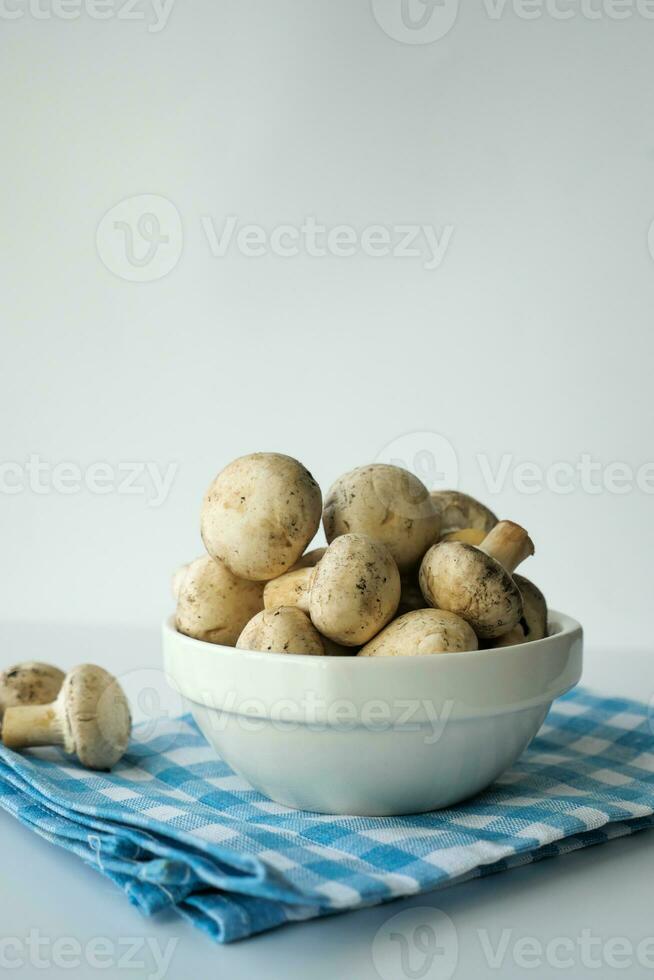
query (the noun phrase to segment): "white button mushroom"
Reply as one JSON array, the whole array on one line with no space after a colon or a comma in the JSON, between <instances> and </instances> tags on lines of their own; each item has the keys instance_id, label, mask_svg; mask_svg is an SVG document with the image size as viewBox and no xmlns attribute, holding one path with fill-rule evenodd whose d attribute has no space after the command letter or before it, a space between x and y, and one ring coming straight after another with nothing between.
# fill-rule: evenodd
<instances>
[{"instance_id":1,"label":"white button mushroom","mask_svg":"<svg viewBox=\"0 0 654 980\"><path fill-rule=\"evenodd\" d=\"M431 498L440 510L442 523L441 532L443 536L453 531L469 528L481 529L487 533L499 522L493 511L471 496L456 490L431 491Z\"/></svg>"},{"instance_id":2,"label":"white button mushroom","mask_svg":"<svg viewBox=\"0 0 654 980\"><path fill-rule=\"evenodd\" d=\"M291 457L275 453L256 453L235 460L218 474L206 494L202 511L201 528L204 544L211 557L224 561L234 574L242 578L257 581L267 581L289 570L300 557L319 527L322 502L321 493L317 483L307 469Z\"/></svg>"},{"instance_id":3,"label":"white button mushroom","mask_svg":"<svg viewBox=\"0 0 654 980\"><path fill-rule=\"evenodd\" d=\"M534 553L533 543L524 529L511 521L502 521L493 528L479 547L460 542L440 542L430 548L423 560L420 570L420 585L424 596L430 606L455 612L469 623L480 638L493 638L508 632L517 624L522 614L522 598L518 587L512 577L512 572L523 559Z\"/></svg>"},{"instance_id":4,"label":"white button mushroom","mask_svg":"<svg viewBox=\"0 0 654 980\"><path fill-rule=\"evenodd\" d=\"M453 652L473 651L478 649L477 637L470 625L453 613L441 609L426 608L405 613L393 621L359 651L358 656L417 656Z\"/></svg>"},{"instance_id":5,"label":"white button mushroom","mask_svg":"<svg viewBox=\"0 0 654 980\"><path fill-rule=\"evenodd\" d=\"M314 568L309 566L296 569L266 583L263 593L263 604L266 609L272 609L282 606L295 606L305 612L309 612L309 592L314 573Z\"/></svg>"},{"instance_id":6,"label":"white button mushroom","mask_svg":"<svg viewBox=\"0 0 654 980\"><path fill-rule=\"evenodd\" d=\"M389 549L382 543L363 534L348 533L336 538L328 548L320 563L316 566L310 589L309 609L312 622L321 634L345 646L359 646L369 640L389 622L397 610L401 588L399 571Z\"/></svg>"},{"instance_id":7,"label":"white button mushroom","mask_svg":"<svg viewBox=\"0 0 654 980\"><path fill-rule=\"evenodd\" d=\"M324 655L326 651L325 643L306 614L296 607L286 607L282 606L274 609L267 609L254 616L243 630L236 643L237 649L278 653L317 655Z\"/></svg>"},{"instance_id":8,"label":"white button mushroom","mask_svg":"<svg viewBox=\"0 0 654 980\"><path fill-rule=\"evenodd\" d=\"M355 469L341 476L332 486L326 498L323 514L323 525L327 539L330 543L340 536L350 532L364 534L387 545L401 572L417 566L428 547L438 538L441 524L440 513L432 501L427 489L418 478L408 471L396 466L384 464L373 464Z\"/></svg>"},{"instance_id":9,"label":"white button mushroom","mask_svg":"<svg viewBox=\"0 0 654 980\"><path fill-rule=\"evenodd\" d=\"M182 584L187 572L193 562L188 562L178 567L174 573L171 580L171 590L174 600L178 599Z\"/></svg>"},{"instance_id":10,"label":"white button mushroom","mask_svg":"<svg viewBox=\"0 0 654 980\"><path fill-rule=\"evenodd\" d=\"M176 628L181 633L207 642L233 646L247 622L263 608L263 583L246 580L236 577L223 562L206 556L194 560L188 565L179 587L176 615Z\"/></svg>"},{"instance_id":11,"label":"white button mushroom","mask_svg":"<svg viewBox=\"0 0 654 980\"><path fill-rule=\"evenodd\" d=\"M10 707L5 712L1 739L8 748L18 750L26 747L53 745L62 746L67 754L76 754L82 766L97 770L109 770L123 755L128 745L131 723L128 702L117 680L101 667L85 664L72 669L66 676L56 700L50 704Z\"/></svg>"},{"instance_id":12,"label":"white button mushroom","mask_svg":"<svg viewBox=\"0 0 654 980\"><path fill-rule=\"evenodd\" d=\"M513 578L521 593L523 605L523 614L518 624L510 631L492 642L492 646L497 647L524 643L544 638L547 634L547 604L543 594L533 582L516 573Z\"/></svg>"},{"instance_id":13,"label":"white button mushroom","mask_svg":"<svg viewBox=\"0 0 654 980\"><path fill-rule=\"evenodd\" d=\"M24 705L36 705L47 704L55 699L62 685L65 675L60 669L46 663L30 661L11 666L0 674L0 723L5 712L8 708Z\"/></svg>"}]
</instances>

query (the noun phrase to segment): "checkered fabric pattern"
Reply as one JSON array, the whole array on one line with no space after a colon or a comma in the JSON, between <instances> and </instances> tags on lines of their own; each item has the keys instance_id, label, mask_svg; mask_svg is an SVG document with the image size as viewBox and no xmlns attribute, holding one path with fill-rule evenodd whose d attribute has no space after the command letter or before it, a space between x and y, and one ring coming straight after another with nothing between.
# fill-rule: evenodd
<instances>
[{"instance_id":1,"label":"checkered fabric pattern","mask_svg":"<svg viewBox=\"0 0 654 980\"><path fill-rule=\"evenodd\" d=\"M171 906L219 942L229 942L285 923L382 902L566 852L654 826L654 717L646 705L626 700L605 699L579 689L556 702L540 732L518 763L487 791L464 805L426 814L389 818L332 816L296 811L269 801L234 774L207 745L189 716L136 730L128 753L110 775L88 772L53 748L32 750L22 756L0 747L0 805L43 837L75 853L117 883L146 915Z\"/></svg>"}]
</instances>

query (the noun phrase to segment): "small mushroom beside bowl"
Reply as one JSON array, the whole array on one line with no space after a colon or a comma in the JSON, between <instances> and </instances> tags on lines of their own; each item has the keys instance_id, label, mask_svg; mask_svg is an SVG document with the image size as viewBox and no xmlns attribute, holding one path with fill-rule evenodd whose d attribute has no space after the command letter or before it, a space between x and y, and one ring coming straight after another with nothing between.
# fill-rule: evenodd
<instances>
[{"instance_id":1,"label":"small mushroom beside bowl","mask_svg":"<svg viewBox=\"0 0 654 980\"><path fill-rule=\"evenodd\" d=\"M3 745L14 750L39 746L61 746L67 754L76 755L81 764L87 768L103 771L111 769L126 752L131 728L131 720L128 702L122 689L115 678L101 667L85 663L70 671L65 677L56 698L51 703L25 704L9 707L4 712L2 731Z\"/></svg>"},{"instance_id":2,"label":"small mushroom beside bowl","mask_svg":"<svg viewBox=\"0 0 654 980\"><path fill-rule=\"evenodd\" d=\"M11 666L0 673L0 725L7 709L21 706L47 704L56 698L64 681L65 675L60 669L47 663L28 661Z\"/></svg>"}]
</instances>

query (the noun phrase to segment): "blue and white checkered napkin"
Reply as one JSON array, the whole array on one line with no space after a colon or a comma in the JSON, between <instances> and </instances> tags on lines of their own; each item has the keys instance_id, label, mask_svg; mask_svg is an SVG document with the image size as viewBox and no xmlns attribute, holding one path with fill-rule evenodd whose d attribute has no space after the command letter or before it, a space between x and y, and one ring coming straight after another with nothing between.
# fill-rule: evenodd
<instances>
[{"instance_id":1,"label":"blue and white checkered napkin","mask_svg":"<svg viewBox=\"0 0 654 980\"><path fill-rule=\"evenodd\" d=\"M646 704L598 697L579 689L556 702L539 734L517 764L484 793L464 805L433 813L393 818L336 817L296 811L270 801L239 778L208 747L189 716L157 725L154 733L139 729L126 756L110 775L88 772L52 748L19 755L0 747L0 804L38 834L72 851L116 882L147 915L171 905L219 942L228 942L289 922L381 902L559 854L654 826L654 733Z\"/></svg>"}]
</instances>

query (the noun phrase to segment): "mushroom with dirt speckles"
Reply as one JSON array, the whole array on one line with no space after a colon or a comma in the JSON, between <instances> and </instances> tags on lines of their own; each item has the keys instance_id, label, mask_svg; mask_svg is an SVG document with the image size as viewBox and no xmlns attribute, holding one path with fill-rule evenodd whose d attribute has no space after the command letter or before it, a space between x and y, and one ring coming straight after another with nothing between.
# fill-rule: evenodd
<instances>
[{"instance_id":1,"label":"mushroom with dirt speckles","mask_svg":"<svg viewBox=\"0 0 654 980\"><path fill-rule=\"evenodd\" d=\"M502 521L491 530L479 547L456 541L436 543L425 555L419 573L420 587L429 606L454 612L469 623L480 638L489 639L500 636L515 627L522 615L522 596L511 574L519 563L534 552L534 546L526 531L511 521Z\"/></svg>"},{"instance_id":2,"label":"mushroom with dirt speckles","mask_svg":"<svg viewBox=\"0 0 654 980\"><path fill-rule=\"evenodd\" d=\"M6 710L3 721L2 740L6 747L17 750L28 747L53 745L60 746L69 754L75 754L84 767L96 770L108 770L120 760L127 748L131 726L129 707L125 694L115 678L99 666L84 664L73 669L67 674L55 701L48 704L11 707Z\"/></svg>"},{"instance_id":3,"label":"mushroom with dirt speckles","mask_svg":"<svg viewBox=\"0 0 654 980\"><path fill-rule=\"evenodd\" d=\"M59 668L46 663L30 661L10 666L0 674L0 723L6 710L11 707L34 704L33 705L47 704L55 699L63 683L65 675Z\"/></svg>"},{"instance_id":4,"label":"mushroom with dirt speckles","mask_svg":"<svg viewBox=\"0 0 654 980\"><path fill-rule=\"evenodd\" d=\"M193 561L187 566L178 591L176 613L176 629L181 633L210 643L234 646L245 624L263 608L263 583L237 578L222 561L204 556Z\"/></svg>"},{"instance_id":5,"label":"mushroom with dirt speckles","mask_svg":"<svg viewBox=\"0 0 654 980\"><path fill-rule=\"evenodd\" d=\"M359 651L358 656L378 657L383 656L420 656L443 653L473 651L478 649L478 641L475 633L469 624L453 613L440 609L424 608L409 612L395 619Z\"/></svg>"},{"instance_id":6,"label":"mushroom with dirt speckles","mask_svg":"<svg viewBox=\"0 0 654 980\"><path fill-rule=\"evenodd\" d=\"M523 614L517 625L511 630L497 639L491 644L495 647L519 644L541 639L547 636L547 605L544 595L536 585L522 575L515 574L513 578L521 593L523 606Z\"/></svg>"},{"instance_id":7,"label":"mushroom with dirt speckles","mask_svg":"<svg viewBox=\"0 0 654 980\"><path fill-rule=\"evenodd\" d=\"M475 528L488 532L499 522L493 511L471 496L456 490L431 491L431 498L438 508L441 515L441 535L446 535L453 531L469 528Z\"/></svg>"},{"instance_id":8,"label":"mushroom with dirt speckles","mask_svg":"<svg viewBox=\"0 0 654 980\"><path fill-rule=\"evenodd\" d=\"M402 572L417 566L427 549L438 537L441 524L440 512L431 499L428 490L418 478L403 468L386 464L373 464L355 469L341 476L332 486L326 498L323 514L323 525L328 542L332 542L340 536L349 533L364 534L386 545Z\"/></svg>"},{"instance_id":9,"label":"mushroom with dirt speckles","mask_svg":"<svg viewBox=\"0 0 654 980\"><path fill-rule=\"evenodd\" d=\"M253 581L267 581L289 570L300 558L319 527L322 504L320 488L308 470L292 457L276 453L255 453L235 460L219 473L205 495L201 520L202 537L209 556L224 562L236 576Z\"/></svg>"},{"instance_id":10,"label":"mushroom with dirt speckles","mask_svg":"<svg viewBox=\"0 0 654 980\"><path fill-rule=\"evenodd\" d=\"M287 654L325 655L327 651L324 641L306 614L296 607L282 606L273 609L266 609L254 616L246 625L236 643L237 649Z\"/></svg>"},{"instance_id":11,"label":"mushroom with dirt speckles","mask_svg":"<svg viewBox=\"0 0 654 980\"><path fill-rule=\"evenodd\" d=\"M348 533L338 537L331 543L322 559L315 569L310 588L309 609L311 620L320 633L343 646L359 646L371 639L391 620L398 607L401 589L400 574L389 549L382 543L363 534Z\"/></svg>"}]
</instances>

